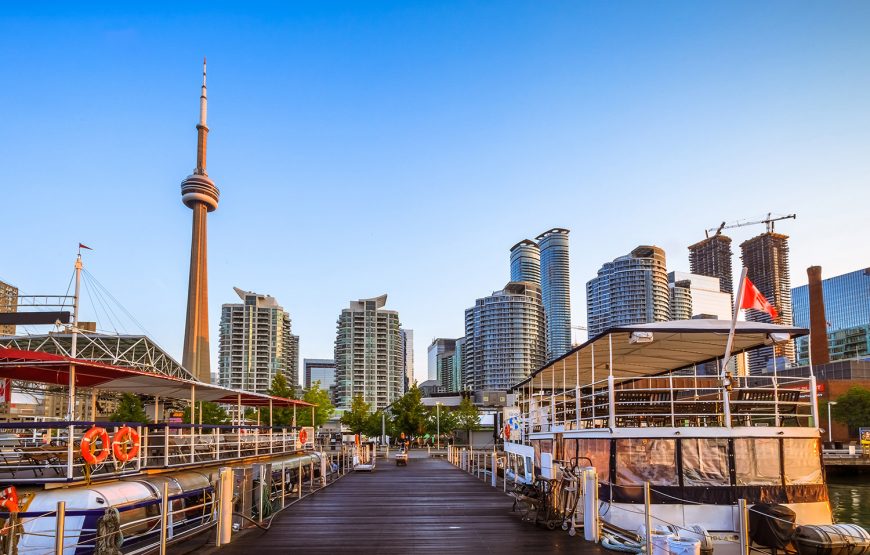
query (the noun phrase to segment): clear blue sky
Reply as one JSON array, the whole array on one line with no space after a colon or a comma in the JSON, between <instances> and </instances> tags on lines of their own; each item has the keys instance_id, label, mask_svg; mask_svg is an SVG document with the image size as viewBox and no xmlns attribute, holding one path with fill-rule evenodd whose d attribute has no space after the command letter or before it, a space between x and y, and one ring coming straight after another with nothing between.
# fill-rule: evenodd
<instances>
[{"instance_id":1,"label":"clear blue sky","mask_svg":"<svg viewBox=\"0 0 870 555\"><path fill-rule=\"evenodd\" d=\"M416 334L417 377L424 380L427 344L434 337L463 335L463 309L508 281L508 247L553 226L571 228L573 318L585 323L585 284L603 263L641 244L657 244L667 250L669 269L688 270L686 247L718 223L772 212L799 214L778 228L792 237L793 283L805 283L807 265L820 264L828 276L870 265L867 227L870 181L870 2L323 2L271 4L111 3L96 5L4 3L0 11L0 229L4 237L0 276L32 294L66 290L78 241L91 245L86 266L174 356L181 356L192 214L180 202L179 183L194 167L201 57L209 58L209 172L222 191L221 207L209 217L211 331L216 351L220 304L237 301L232 286L273 294L291 314L303 357L331 357L336 317L349 300L389 293L388 304ZM735 229L735 245L762 229ZM94 316L86 302L83 318Z\"/></svg>"}]
</instances>

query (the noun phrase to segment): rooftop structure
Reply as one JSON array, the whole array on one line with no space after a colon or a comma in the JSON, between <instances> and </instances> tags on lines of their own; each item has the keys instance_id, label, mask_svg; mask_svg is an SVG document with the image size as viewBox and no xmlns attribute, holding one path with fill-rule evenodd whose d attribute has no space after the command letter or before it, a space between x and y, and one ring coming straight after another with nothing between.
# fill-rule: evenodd
<instances>
[{"instance_id":1,"label":"rooftop structure","mask_svg":"<svg viewBox=\"0 0 870 555\"><path fill-rule=\"evenodd\" d=\"M209 382L211 377L210 366L208 310L207 247L207 213L217 209L220 194L218 189L208 175L206 169L207 136L209 129L207 125L206 64L204 58L200 105L200 120L196 127L198 132L197 161L193 174L184 179L181 185L182 202L193 211L193 218L188 295L182 364L202 382Z\"/></svg>"}]
</instances>

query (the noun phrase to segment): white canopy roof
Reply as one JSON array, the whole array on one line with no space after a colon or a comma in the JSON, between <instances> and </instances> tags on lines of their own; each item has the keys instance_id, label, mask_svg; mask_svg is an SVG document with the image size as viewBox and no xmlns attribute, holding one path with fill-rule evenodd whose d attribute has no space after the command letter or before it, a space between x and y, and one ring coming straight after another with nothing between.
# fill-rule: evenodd
<instances>
[{"instance_id":1,"label":"white canopy roof","mask_svg":"<svg viewBox=\"0 0 870 555\"><path fill-rule=\"evenodd\" d=\"M609 373L609 362L612 355L614 377L619 381L666 373L723 358L731 323L729 320L697 319L653 323L613 328L591 339L541 368L511 389L519 389L534 379L534 386L555 389L581 387L606 379ZM737 322L732 350L732 355L781 341L809 334L807 329L788 326L751 322Z\"/></svg>"}]
</instances>

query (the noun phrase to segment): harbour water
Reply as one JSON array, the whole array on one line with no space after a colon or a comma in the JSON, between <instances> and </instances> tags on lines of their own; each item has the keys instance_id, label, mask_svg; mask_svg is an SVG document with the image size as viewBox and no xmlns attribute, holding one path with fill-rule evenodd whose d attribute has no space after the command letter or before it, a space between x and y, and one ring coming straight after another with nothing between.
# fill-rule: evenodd
<instances>
[{"instance_id":1,"label":"harbour water","mask_svg":"<svg viewBox=\"0 0 870 555\"><path fill-rule=\"evenodd\" d=\"M842 523L852 523L860 525L866 528L870 528L870 474L837 474L829 473L828 478L828 489L835 521Z\"/></svg>"}]
</instances>

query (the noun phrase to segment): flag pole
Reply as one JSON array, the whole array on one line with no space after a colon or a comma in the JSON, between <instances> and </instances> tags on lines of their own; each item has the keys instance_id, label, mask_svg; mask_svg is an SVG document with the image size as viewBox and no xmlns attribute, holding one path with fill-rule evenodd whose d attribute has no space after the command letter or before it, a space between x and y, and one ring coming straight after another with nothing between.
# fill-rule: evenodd
<instances>
[{"instance_id":1,"label":"flag pole","mask_svg":"<svg viewBox=\"0 0 870 555\"><path fill-rule=\"evenodd\" d=\"M747 274L747 268L743 266L741 273L732 316L732 320L726 346L726 348L722 362L721 374L724 378L726 375L726 367L730 360L739 309L742 303L742 299L744 290L744 286Z\"/></svg>"},{"instance_id":2,"label":"flag pole","mask_svg":"<svg viewBox=\"0 0 870 555\"><path fill-rule=\"evenodd\" d=\"M746 267L743 267L740 278L732 316L732 320L726 345L726 349L722 361L721 374L723 386L723 404L726 429L732 427L730 400L730 391L732 383L730 373L726 368L730 360L737 319L742 300L747 272Z\"/></svg>"}]
</instances>

